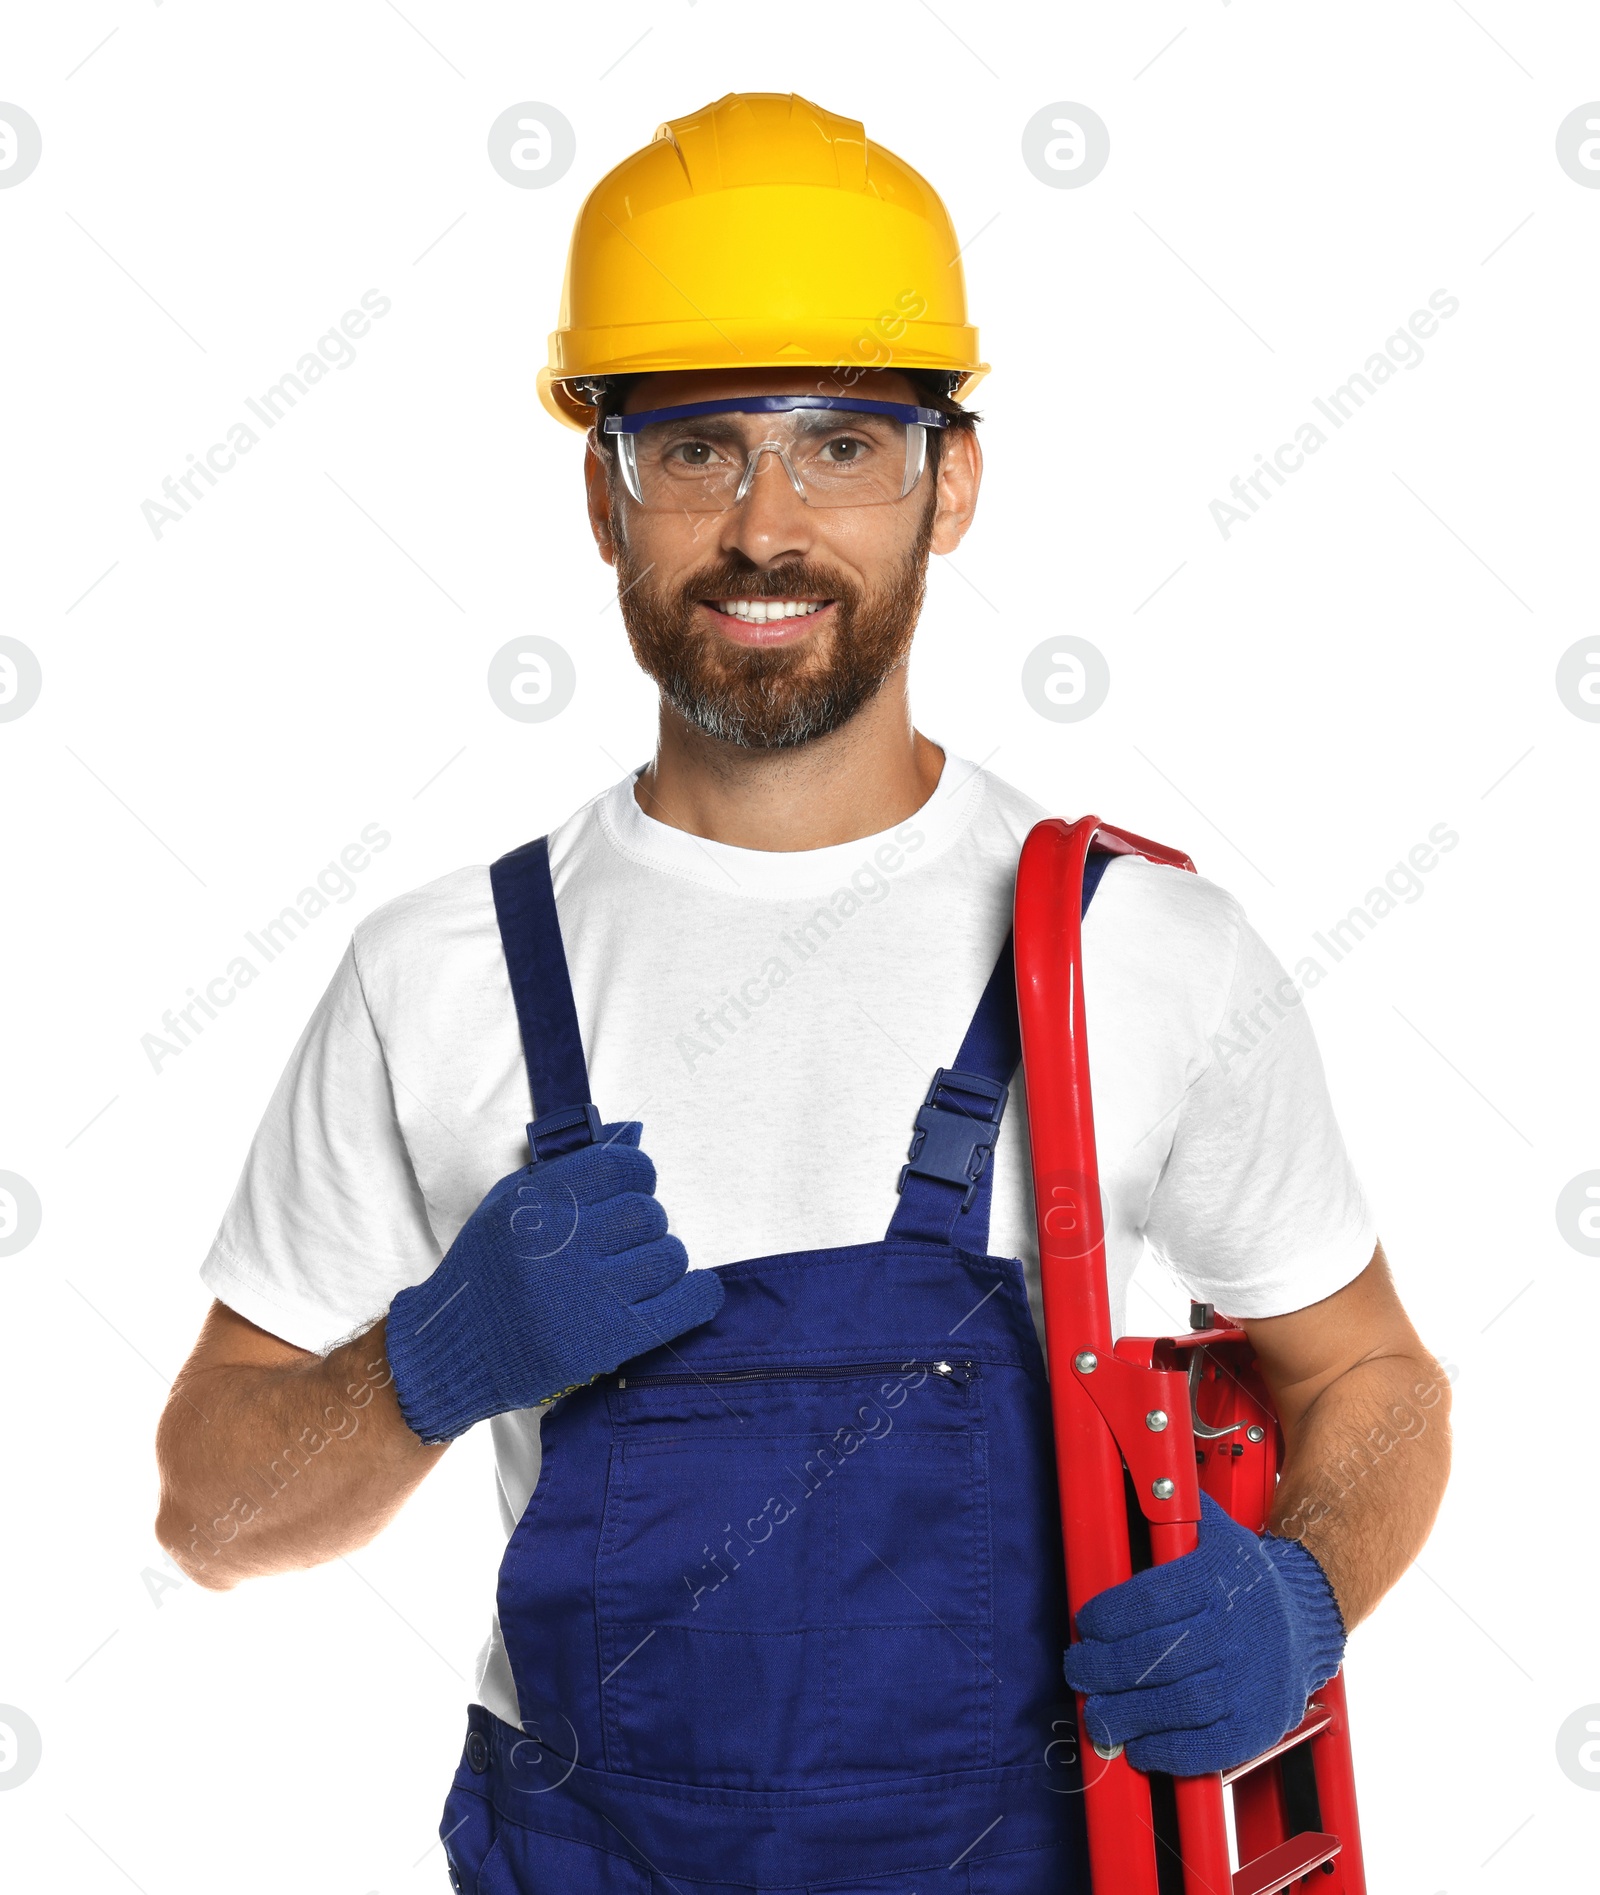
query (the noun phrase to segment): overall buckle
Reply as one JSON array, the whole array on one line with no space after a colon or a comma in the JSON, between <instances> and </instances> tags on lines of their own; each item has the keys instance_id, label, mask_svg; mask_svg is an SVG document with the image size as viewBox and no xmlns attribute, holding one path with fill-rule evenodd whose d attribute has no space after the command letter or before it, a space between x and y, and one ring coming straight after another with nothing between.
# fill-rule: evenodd
<instances>
[{"instance_id":1,"label":"overall buckle","mask_svg":"<svg viewBox=\"0 0 1600 1895\"><path fill-rule=\"evenodd\" d=\"M592 1102L553 1109L536 1117L526 1128L532 1164L550 1160L600 1141L601 1123L598 1109Z\"/></svg>"},{"instance_id":2,"label":"overall buckle","mask_svg":"<svg viewBox=\"0 0 1600 1895\"><path fill-rule=\"evenodd\" d=\"M993 1148L1008 1097L1009 1086L972 1072L939 1068L917 1115L908 1161L901 1171L897 1188L902 1194L910 1174L932 1178L964 1189L962 1211L969 1208Z\"/></svg>"}]
</instances>

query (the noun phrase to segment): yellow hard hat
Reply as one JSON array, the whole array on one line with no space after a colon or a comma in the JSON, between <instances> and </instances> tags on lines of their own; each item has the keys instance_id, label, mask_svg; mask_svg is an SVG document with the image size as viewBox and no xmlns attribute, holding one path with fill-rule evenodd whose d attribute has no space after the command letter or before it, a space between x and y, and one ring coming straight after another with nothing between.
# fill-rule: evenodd
<instances>
[{"instance_id":1,"label":"yellow hard hat","mask_svg":"<svg viewBox=\"0 0 1600 1895\"><path fill-rule=\"evenodd\" d=\"M867 140L863 126L789 93L731 93L697 112L659 125L652 141L606 174L583 201L572 236L557 328L549 337L549 366L538 371L539 400L555 418L580 431L592 425L595 411L569 385L583 377L753 366L943 371L958 379L950 392L962 400L988 372L967 314L959 244L943 202L926 180L888 150Z\"/></svg>"}]
</instances>

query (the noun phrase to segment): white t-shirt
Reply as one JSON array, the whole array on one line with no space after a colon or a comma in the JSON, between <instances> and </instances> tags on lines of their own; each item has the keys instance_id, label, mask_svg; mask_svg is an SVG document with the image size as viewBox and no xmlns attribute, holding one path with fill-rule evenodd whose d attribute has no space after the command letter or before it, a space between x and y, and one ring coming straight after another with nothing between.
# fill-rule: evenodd
<instances>
[{"instance_id":1,"label":"white t-shirt","mask_svg":"<svg viewBox=\"0 0 1600 1895\"><path fill-rule=\"evenodd\" d=\"M605 1120L641 1119L663 1206L694 1267L881 1239L890 1219L915 1117L935 1068L952 1063L1008 928L1018 854L1029 827L1048 813L993 775L949 755L931 800L892 831L812 852L752 852L699 838L646 816L625 778L551 832L551 869L594 1097ZM363 920L274 1091L201 1276L220 1301L295 1346L322 1353L376 1321L400 1288L424 1280L493 1182L527 1162L525 1127L533 1111L486 866L472 866L391 901ZM1226 890L1190 873L1125 857L1107 868L1083 929L1084 978L1114 1329L1123 1330L1126 1289L1146 1241L1193 1295L1242 1318L1285 1313L1330 1296L1366 1267L1376 1226L1338 1132L1309 1023L1290 980ZM990 1252L1023 1260L1038 1322L1038 1269L1020 1072L996 1144ZM493 1419L503 1526L510 1537L540 1466L537 1412ZM517 1699L496 1623L481 1659L477 1699L515 1726Z\"/></svg>"}]
</instances>

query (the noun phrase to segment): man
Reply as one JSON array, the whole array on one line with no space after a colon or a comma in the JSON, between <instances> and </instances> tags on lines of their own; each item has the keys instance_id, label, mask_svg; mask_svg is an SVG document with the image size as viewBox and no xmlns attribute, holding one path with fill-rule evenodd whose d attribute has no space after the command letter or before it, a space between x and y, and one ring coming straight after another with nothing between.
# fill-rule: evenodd
<instances>
[{"instance_id":1,"label":"man","mask_svg":"<svg viewBox=\"0 0 1600 1895\"><path fill-rule=\"evenodd\" d=\"M636 656L662 694L655 758L536 842L393 901L362 923L274 1094L203 1274L217 1298L161 1426L161 1540L203 1585L313 1564L367 1543L466 1427L490 1422L509 1542L462 1759L441 1827L457 1888L912 1890L935 1869L1001 1895L1083 1887L1081 1797L1059 1794L1065 1619L1007 927L1019 844L1042 810L912 727L905 671L930 555L952 552L974 519L982 463L967 395L982 373L947 214L926 183L849 121L781 95L734 95L668 126L599 185L581 211L542 399L586 437L587 512ZM1277 1740L1426 1537L1447 1476L1446 1384L1398 1304L1294 988L1228 893L1203 879L1127 857L1104 872L1085 916L1084 957L1114 1311L1146 1240L1195 1294L1244 1321L1280 1411L1288 1452L1270 1533L1257 1538L1208 1507L1197 1552L1092 1600L1066 1665L1093 1734L1143 1768L1194 1774L1239 1762ZM953 1171L929 1154L953 1125L967 1154Z\"/></svg>"}]
</instances>

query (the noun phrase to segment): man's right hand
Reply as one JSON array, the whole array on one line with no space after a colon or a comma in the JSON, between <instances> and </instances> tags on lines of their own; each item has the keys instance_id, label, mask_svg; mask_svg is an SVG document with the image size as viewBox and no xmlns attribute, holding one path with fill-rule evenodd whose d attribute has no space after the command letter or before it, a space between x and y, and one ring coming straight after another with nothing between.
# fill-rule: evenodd
<instances>
[{"instance_id":1,"label":"man's right hand","mask_svg":"<svg viewBox=\"0 0 1600 1895\"><path fill-rule=\"evenodd\" d=\"M712 1270L690 1272L683 1243L668 1234L666 1214L654 1195L656 1169L639 1147L640 1123L602 1125L601 1142L532 1163L497 1182L473 1212L431 1277L395 1296L386 1320L386 1345L403 1419L425 1444L447 1441L494 1414L540 1405L713 1317L723 1300L724 1285Z\"/></svg>"}]
</instances>

